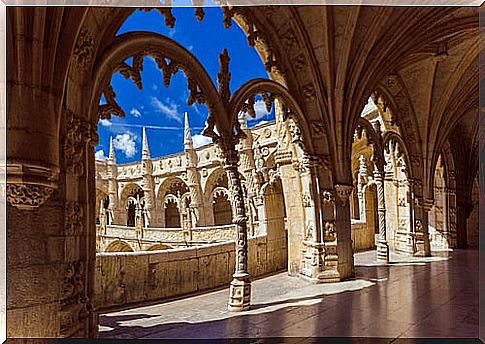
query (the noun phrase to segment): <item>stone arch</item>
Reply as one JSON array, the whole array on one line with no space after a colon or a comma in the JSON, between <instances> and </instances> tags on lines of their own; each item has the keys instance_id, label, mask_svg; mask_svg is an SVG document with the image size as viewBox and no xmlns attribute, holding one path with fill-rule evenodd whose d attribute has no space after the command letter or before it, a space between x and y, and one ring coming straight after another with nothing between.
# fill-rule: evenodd
<instances>
[{"instance_id":1,"label":"stone arch","mask_svg":"<svg viewBox=\"0 0 485 344\"><path fill-rule=\"evenodd\" d=\"M376 130L368 120L362 117L358 117L357 125L354 132L358 135L356 136L360 138L363 132L365 132L368 140L368 144L372 145L373 149L373 156L372 160L377 164L379 169L382 169L385 163L384 156L384 152L381 135Z\"/></svg>"},{"instance_id":2,"label":"stone arch","mask_svg":"<svg viewBox=\"0 0 485 344\"><path fill-rule=\"evenodd\" d=\"M125 241L120 240L116 240L109 244L105 250L105 252L134 252L134 250L131 246L130 244L129 244Z\"/></svg>"},{"instance_id":3,"label":"stone arch","mask_svg":"<svg viewBox=\"0 0 485 344\"><path fill-rule=\"evenodd\" d=\"M128 32L114 38L111 44L102 51L95 62L95 66L92 78L94 87L90 100L89 116L109 117L113 113L123 116L124 114L118 104L107 96L112 90L110 83L111 78L114 73L121 70L128 74L131 80L141 89L142 83L140 74L142 60L148 56L155 58L163 72L164 83L168 85L174 72L179 69L186 75L188 81L190 93L188 103L197 102L206 104L210 114L214 116L212 120L220 132L228 132L229 128L224 106L210 77L205 69L195 56L182 46L169 38L162 35L150 32ZM107 107L99 106L100 94L104 94L108 102ZM128 66L124 61L133 56L133 66ZM171 61L167 65L167 59Z\"/></svg>"},{"instance_id":4,"label":"stone arch","mask_svg":"<svg viewBox=\"0 0 485 344\"><path fill-rule=\"evenodd\" d=\"M386 131L383 135L383 144L384 150L388 150L393 141L393 145L398 146L400 150L406 165L406 173L409 179L414 179L413 165L411 163L409 152L406 144L401 136L397 133L393 131Z\"/></svg>"},{"instance_id":5,"label":"stone arch","mask_svg":"<svg viewBox=\"0 0 485 344\"><path fill-rule=\"evenodd\" d=\"M163 207L164 201L166 195L171 193L176 195L177 190L180 191L180 197L187 192L189 188L186 182L180 177L173 176L165 179L163 181L158 187L155 193L157 200L157 207Z\"/></svg>"},{"instance_id":6,"label":"stone arch","mask_svg":"<svg viewBox=\"0 0 485 344\"><path fill-rule=\"evenodd\" d=\"M376 89L385 99L388 104L391 108L396 122L400 129L402 140L406 142L406 149L409 160L408 165L415 179L422 180L423 176L423 154L421 148L422 146L418 123L414 108L406 87L399 75L395 74L390 74L385 82L381 82L376 85Z\"/></svg>"},{"instance_id":7,"label":"stone arch","mask_svg":"<svg viewBox=\"0 0 485 344\"><path fill-rule=\"evenodd\" d=\"M164 227L169 228L180 228L181 224L179 204L179 198L171 194L167 194L164 199Z\"/></svg>"},{"instance_id":8,"label":"stone arch","mask_svg":"<svg viewBox=\"0 0 485 344\"><path fill-rule=\"evenodd\" d=\"M414 193L413 182L414 173L410 164L410 158L408 154L407 147L399 134L389 131L384 134L384 153L386 164L384 170L384 175L386 214L386 228L388 235L388 242L390 247L401 252L413 254L415 249L412 243L412 234L414 230L414 206L411 194Z\"/></svg>"},{"instance_id":9,"label":"stone arch","mask_svg":"<svg viewBox=\"0 0 485 344\"><path fill-rule=\"evenodd\" d=\"M231 199L228 188L223 187L219 186L215 187L211 193L211 202L214 221L214 225L218 226L223 225L227 225L232 223L232 210Z\"/></svg>"},{"instance_id":10,"label":"stone arch","mask_svg":"<svg viewBox=\"0 0 485 344\"><path fill-rule=\"evenodd\" d=\"M225 173L224 169L221 167L217 167L219 168L214 169L208 176L205 182L203 194L205 195L205 200L209 202L210 198L212 191L216 185L218 181Z\"/></svg>"},{"instance_id":11,"label":"stone arch","mask_svg":"<svg viewBox=\"0 0 485 344\"><path fill-rule=\"evenodd\" d=\"M238 125L238 116L243 109L247 109L249 103L249 107L252 102L246 103L248 100L253 99L255 95L260 94L264 95L264 98L268 105L278 98L284 104L283 117L283 122L292 117L296 120L298 126L301 131L299 139L301 139L307 154L313 155L315 152L311 136L311 132L307 122L307 118L296 100L283 85L271 80L263 79L253 79L246 82L235 91L231 97L228 111L232 125Z\"/></svg>"}]
</instances>

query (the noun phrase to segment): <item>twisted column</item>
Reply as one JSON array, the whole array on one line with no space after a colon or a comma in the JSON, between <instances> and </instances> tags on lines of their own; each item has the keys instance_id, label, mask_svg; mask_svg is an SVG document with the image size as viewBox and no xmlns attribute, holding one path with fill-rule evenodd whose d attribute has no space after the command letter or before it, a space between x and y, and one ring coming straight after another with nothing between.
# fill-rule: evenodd
<instances>
[{"instance_id":1,"label":"twisted column","mask_svg":"<svg viewBox=\"0 0 485 344\"><path fill-rule=\"evenodd\" d=\"M234 138L222 140L219 143L221 147L224 159L224 169L227 174L233 203L233 223L235 226L237 238L236 239L236 263L235 272L230 287L230 294L228 308L231 311L241 311L249 309L250 299L251 283L249 279L248 266L248 249L247 218L245 208L244 196L238 169L238 155L235 146Z\"/></svg>"},{"instance_id":2,"label":"twisted column","mask_svg":"<svg viewBox=\"0 0 485 344\"><path fill-rule=\"evenodd\" d=\"M381 261L388 262L389 260L389 247L387 242L386 227L386 211L384 191L383 171L376 166L375 165L374 174L374 179L376 184L377 190L378 216L379 232L379 236L377 248L377 259Z\"/></svg>"}]
</instances>

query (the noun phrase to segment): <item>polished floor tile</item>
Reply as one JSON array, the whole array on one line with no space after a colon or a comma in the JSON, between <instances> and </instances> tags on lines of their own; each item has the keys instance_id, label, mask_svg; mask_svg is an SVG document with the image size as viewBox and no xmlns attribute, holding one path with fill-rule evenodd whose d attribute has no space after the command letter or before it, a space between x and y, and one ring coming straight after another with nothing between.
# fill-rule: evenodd
<instances>
[{"instance_id":1,"label":"polished floor tile","mask_svg":"<svg viewBox=\"0 0 485 344\"><path fill-rule=\"evenodd\" d=\"M392 252L390 264L377 263L375 251L355 254L356 276L352 280L327 284L310 284L298 278L290 277L282 273L256 280L252 284L252 307L248 312L236 313L227 312L228 289L221 290L170 302L100 315L100 338L157 338L161 339L196 338L254 338L277 337L380 337L394 339L421 337L478 337L479 321L478 311L479 273L478 267L479 253L475 250L457 250L446 255L423 258L400 256Z\"/></svg>"}]
</instances>

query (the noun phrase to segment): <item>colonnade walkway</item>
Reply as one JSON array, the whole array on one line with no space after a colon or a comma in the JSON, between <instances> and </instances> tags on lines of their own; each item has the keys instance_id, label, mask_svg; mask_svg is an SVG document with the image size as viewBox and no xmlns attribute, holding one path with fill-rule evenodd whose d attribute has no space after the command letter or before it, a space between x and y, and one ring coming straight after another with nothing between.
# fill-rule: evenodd
<instances>
[{"instance_id":1,"label":"colonnade walkway","mask_svg":"<svg viewBox=\"0 0 485 344\"><path fill-rule=\"evenodd\" d=\"M392 342L397 338L436 337L466 337L477 338L479 334L479 250L456 250L426 258L408 257L392 254L389 264L376 264L376 251L355 254L355 278L344 282L327 284L310 284L298 278L287 276L285 272L253 281L251 307L249 311L238 313L227 312L228 288L170 302L100 315L100 338L135 338L180 339L201 338L206 339L227 338L292 337L383 337Z\"/></svg>"}]
</instances>

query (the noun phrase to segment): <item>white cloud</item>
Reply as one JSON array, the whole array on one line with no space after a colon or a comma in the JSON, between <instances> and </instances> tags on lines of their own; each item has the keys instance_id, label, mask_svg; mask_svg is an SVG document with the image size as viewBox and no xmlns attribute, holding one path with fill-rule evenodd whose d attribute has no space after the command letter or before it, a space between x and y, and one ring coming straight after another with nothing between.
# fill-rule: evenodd
<instances>
[{"instance_id":1,"label":"white cloud","mask_svg":"<svg viewBox=\"0 0 485 344\"><path fill-rule=\"evenodd\" d=\"M173 38L174 36L177 32L178 31L174 28L173 28L169 30L168 35L170 38Z\"/></svg>"},{"instance_id":2,"label":"white cloud","mask_svg":"<svg viewBox=\"0 0 485 344\"><path fill-rule=\"evenodd\" d=\"M264 120L260 122L255 125L255 127L264 125L265 124L270 123L268 121L264 121Z\"/></svg>"},{"instance_id":3,"label":"white cloud","mask_svg":"<svg viewBox=\"0 0 485 344\"><path fill-rule=\"evenodd\" d=\"M361 114L361 116L365 116L365 115L374 111L377 110L377 107L372 99L373 98L369 98L367 103L364 108Z\"/></svg>"},{"instance_id":4,"label":"white cloud","mask_svg":"<svg viewBox=\"0 0 485 344\"><path fill-rule=\"evenodd\" d=\"M124 133L126 134L118 134L113 140L113 144L115 149L121 150L126 156L127 157L133 157L136 153L137 152L136 147L136 136L129 133Z\"/></svg>"},{"instance_id":5,"label":"white cloud","mask_svg":"<svg viewBox=\"0 0 485 344\"><path fill-rule=\"evenodd\" d=\"M136 117L140 117L141 116L141 112L137 109L134 107L133 107L130 112L130 114Z\"/></svg>"},{"instance_id":6,"label":"white cloud","mask_svg":"<svg viewBox=\"0 0 485 344\"><path fill-rule=\"evenodd\" d=\"M165 115L167 118L175 120L179 123L182 123L182 115L178 113L178 108L177 104L173 102L168 99L168 104L166 104L161 101L157 98L155 97L151 97L151 103L152 107L154 107L156 111L161 113Z\"/></svg>"},{"instance_id":7,"label":"white cloud","mask_svg":"<svg viewBox=\"0 0 485 344\"><path fill-rule=\"evenodd\" d=\"M253 118L248 114L246 115L249 121L250 120L258 120L267 115L271 113L266 110L266 106L263 100L257 100L254 105L254 109L257 117Z\"/></svg>"},{"instance_id":8,"label":"white cloud","mask_svg":"<svg viewBox=\"0 0 485 344\"><path fill-rule=\"evenodd\" d=\"M194 148L196 148L212 143L212 139L206 136L204 136L200 134L196 135L195 134L192 138L194 146Z\"/></svg>"},{"instance_id":9,"label":"white cloud","mask_svg":"<svg viewBox=\"0 0 485 344\"><path fill-rule=\"evenodd\" d=\"M98 160L102 160L102 161L106 160L106 156L105 155L104 150L100 150L96 152L95 153L95 159Z\"/></svg>"},{"instance_id":10,"label":"white cloud","mask_svg":"<svg viewBox=\"0 0 485 344\"><path fill-rule=\"evenodd\" d=\"M111 126L112 124L112 122L110 120L106 119L103 119L99 120L99 122L102 126L107 127Z\"/></svg>"}]
</instances>

